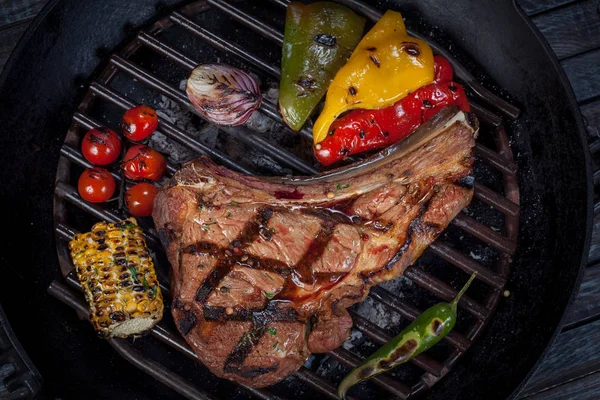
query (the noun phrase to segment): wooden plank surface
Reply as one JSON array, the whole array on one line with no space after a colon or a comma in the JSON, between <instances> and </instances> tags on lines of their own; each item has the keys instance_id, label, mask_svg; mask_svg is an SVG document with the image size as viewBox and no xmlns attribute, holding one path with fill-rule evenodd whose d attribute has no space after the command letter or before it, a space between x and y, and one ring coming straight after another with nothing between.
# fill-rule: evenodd
<instances>
[{"instance_id":1,"label":"wooden plank surface","mask_svg":"<svg viewBox=\"0 0 600 400\"><path fill-rule=\"evenodd\" d=\"M0 27L10 24L31 20L43 7L46 4L47 0L0 0Z\"/></svg>"},{"instance_id":2,"label":"wooden plank surface","mask_svg":"<svg viewBox=\"0 0 600 400\"><path fill-rule=\"evenodd\" d=\"M561 62L563 68L568 76L578 101L581 103L600 99L600 81L599 77L600 55L600 48L586 53L572 57Z\"/></svg>"},{"instance_id":3,"label":"wooden plank surface","mask_svg":"<svg viewBox=\"0 0 600 400\"><path fill-rule=\"evenodd\" d=\"M580 109L583 117L585 118L584 121L589 136L596 139L600 138L600 100L594 102L583 105Z\"/></svg>"},{"instance_id":4,"label":"wooden plank surface","mask_svg":"<svg viewBox=\"0 0 600 400\"><path fill-rule=\"evenodd\" d=\"M569 381L581 378L592 373L600 371L600 342L599 338L600 328L600 321L596 321L562 333L559 337L539 369L529 382L527 387L522 394L522 398L544 391Z\"/></svg>"},{"instance_id":5,"label":"wooden plank surface","mask_svg":"<svg viewBox=\"0 0 600 400\"><path fill-rule=\"evenodd\" d=\"M576 3L578 0L517 0L517 4L529 15L534 15L564 6L569 4Z\"/></svg>"},{"instance_id":6,"label":"wooden plank surface","mask_svg":"<svg viewBox=\"0 0 600 400\"><path fill-rule=\"evenodd\" d=\"M600 215L596 215L594 218L594 227L593 236L589 253L588 258L588 263L593 264L600 263Z\"/></svg>"},{"instance_id":7,"label":"wooden plank surface","mask_svg":"<svg viewBox=\"0 0 600 400\"><path fill-rule=\"evenodd\" d=\"M0 72L8 59L13 49L20 38L27 28L28 24L15 24L7 28L0 30Z\"/></svg>"},{"instance_id":8,"label":"wooden plank surface","mask_svg":"<svg viewBox=\"0 0 600 400\"><path fill-rule=\"evenodd\" d=\"M525 398L528 400L598 400L600 396L600 372L596 372L578 379L559 385L548 390Z\"/></svg>"},{"instance_id":9,"label":"wooden plank surface","mask_svg":"<svg viewBox=\"0 0 600 400\"><path fill-rule=\"evenodd\" d=\"M565 329L569 329L575 326L579 326L587 322L597 319L600 315L600 265L596 265L587 267L577 298L569 310L568 316ZM600 331L598 334L600 340Z\"/></svg>"},{"instance_id":10,"label":"wooden plank surface","mask_svg":"<svg viewBox=\"0 0 600 400\"><path fill-rule=\"evenodd\" d=\"M593 50L600 47L600 13L598 13L598 0L584 0L561 7L539 15L532 19L536 26L547 40L559 59L562 59Z\"/></svg>"}]
</instances>

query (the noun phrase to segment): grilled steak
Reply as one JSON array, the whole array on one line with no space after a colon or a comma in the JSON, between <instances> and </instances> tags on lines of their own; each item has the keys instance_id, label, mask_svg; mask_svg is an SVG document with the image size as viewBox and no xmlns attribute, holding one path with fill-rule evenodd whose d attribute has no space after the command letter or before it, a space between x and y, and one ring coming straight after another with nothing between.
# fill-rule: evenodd
<instances>
[{"instance_id":1,"label":"grilled steak","mask_svg":"<svg viewBox=\"0 0 600 400\"><path fill-rule=\"evenodd\" d=\"M345 308L364 299L372 285L400 276L472 198L472 153L478 124L456 108L446 108L408 138L360 163L311 177L266 178L239 174L201 158L185 165L159 193L155 201L153 217L172 267L173 313L178 329L206 366L216 375L256 387L274 384L300 368L311 352L325 352L340 346L349 335L352 321Z\"/></svg>"}]
</instances>

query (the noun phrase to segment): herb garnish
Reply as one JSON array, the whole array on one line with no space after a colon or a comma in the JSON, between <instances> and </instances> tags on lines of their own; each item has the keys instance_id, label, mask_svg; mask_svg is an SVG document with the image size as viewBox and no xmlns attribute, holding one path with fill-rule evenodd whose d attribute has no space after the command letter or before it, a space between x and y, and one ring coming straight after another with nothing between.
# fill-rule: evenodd
<instances>
[{"instance_id":1,"label":"herb garnish","mask_svg":"<svg viewBox=\"0 0 600 400\"><path fill-rule=\"evenodd\" d=\"M157 295L158 287L158 285L154 285L152 291L152 299L155 299Z\"/></svg>"},{"instance_id":2,"label":"herb garnish","mask_svg":"<svg viewBox=\"0 0 600 400\"><path fill-rule=\"evenodd\" d=\"M345 189L350 187L350 184L347 184L343 185L339 183L336 185L336 189L339 190Z\"/></svg>"},{"instance_id":3,"label":"herb garnish","mask_svg":"<svg viewBox=\"0 0 600 400\"><path fill-rule=\"evenodd\" d=\"M268 330L267 328L267 333L271 334L272 335L276 335L277 331L275 328L269 328Z\"/></svg>"},{"instance_id":4,"label":"herb garnish","mask_svg":"<svg viewBox=\"0 0 600 400\"><path fill-rule=\"evenodd\" d=\"M266 297L269 299L271 299L276 295L273 293L269 293L265 291L263 292L265 296Z\"/></svg>"},{"instance_id":5,"label":"herb garnish","mask_svg":"<svg viewBox=\"0 0 600 400\"><path fill-rule=\"evenodd\" d=\"M132 228L136 226L137 225L131 222L126 222L128 223L122 224L120 226L120 230L122 231L126 231L124 230Z\"/></svg>"},{"instance_id":6,"label":"herb garnish","mask_svg":"<svg viewBox=\"0 0 600 400\"><path fill-rule=\"evenodd\" d=\"M208 231L209 229L208 227L211 225L217 224L216 220L215 222L205 223L204 222L201 226L201 229L205 231Z\"/></svg>"},{"instance_id":7,"label":"herb garnish","mask_svg":"<svg viewBox=\"0 0 600 400\"><path fill-rule=\"evenodd\" d=\"M225 217L226 218L230 218L232 215L231 211L228 211L228 212Z\"/></svg>"},{"instance_id":8,"label":"herb garnish","mask_svg":"<svg viewBox=\"0 0 600 400\"><path fill-rule=\"evenodd\" d=\"M129 270L131 274L132 278L135 282L138 282L139 280L135 267L130 267Z\"/></svg>"},{"instance_id":9,"label":"herb garnish","mask_svg":"<svg viewBox=\"0 0 600 400\"><path fill-rule=\"evenodd\" d=\"M237 206L238 204L239 203L235 201L231 201L230 204L233 206Z\"/></svg>"}]
</instances>

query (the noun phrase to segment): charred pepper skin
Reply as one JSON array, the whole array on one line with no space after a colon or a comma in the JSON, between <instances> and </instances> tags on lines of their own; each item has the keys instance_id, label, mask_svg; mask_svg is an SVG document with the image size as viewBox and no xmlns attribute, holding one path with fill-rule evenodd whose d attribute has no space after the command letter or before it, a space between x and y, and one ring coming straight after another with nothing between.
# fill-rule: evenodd
<instances>
[{"instance_id":1,"label":"charred pepper skin","mask_svg":"<svg viewBox=\"0 0 600 400\"><path fill-rule=\"evenodd\" d=\"M322 165L328 166L350 155L387 146L404 138L426 121L444 106L457 104L463 111L470 111L470 107L462 86L452 82L453 76L453 69L447 58L437 55L434 58L434 74L433 83L417 90L392 106L375 110L353 110L333 123L326 139L314 147L315 156Z\"/></svg>"},{"instance_id":2,"label":"charred pepper skin","mask_svg":"<svg viewBox=\"0 0 600 400\"><path fill-rule=\"evenodd\" d=\"M458 301L466 291L477 274L475 271L451 303L440 303L431 307L424 312L399 334L380 348L359 366L353 370L343 379L338 388L338 398L344 399L349 388L358 383L378 374L382 373L410 360L433 346L437 343L453 329L456 323Z\"/></svg>"},{"instance_id":3,"label":"charred pepper skin","mask_svg":"<svg viewBox=\"0 0 600 400\"><path fill-rule=\"evenodd\" d=\"M469 112L470 108L466 94L460 84L453 82L433 83L418 89L392 106L383 109L373 110L355 110L338 119L333 123L326 139L320 143L314 145L314 153L317 160L324 166L329 166L351 155L388 146L406 137L443 108L452 105L457 105L461 110Z\"/></svg>"},{"instance_id":4,"label":"charred pepper skin","mask_svg":"<svg viewBox=\"0 0 600 400\"><path fill-rule=\"evenodd\" d=\"M346 63L336 74L327 91L324 107L313 127L313 137L315 145L326 139L332 123L344 113L354 109L381 109L392 105L417 89L434 81L434 58L431 48L425 41L409 36L401 14L388 9L384 14L362 39Z\"/></svg>"},{"instance_id":5,"label":"charred pepper skin","mask_svg":"<svg viewBox=\"0 0 600 400\"><path fill-rule=\"evenodd\" d=\"M282 54L282 72L279 97L279 109L283 119L289 127L296 131L300 130L326 92L329 85L336 73L344 64L360 40L364 30L365 20L346 7L330 2L319 2L305 5L298 2L291 2L287 7L286 21Z\"/></svg>"}]
</instances>

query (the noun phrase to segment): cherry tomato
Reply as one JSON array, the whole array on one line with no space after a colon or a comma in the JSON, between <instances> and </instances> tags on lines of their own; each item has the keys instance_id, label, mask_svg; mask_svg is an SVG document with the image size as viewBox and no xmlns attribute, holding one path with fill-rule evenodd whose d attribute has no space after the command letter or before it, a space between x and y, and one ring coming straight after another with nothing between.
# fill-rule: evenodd
<instances>
[{"instance_id":1,"label":"cherry tomato","mask_svg":"<svg viewBox=\"0 0 600 400\"><path fill-rule=\"evenodd\" d=\"M145 145L137 144L139 145L132 146L126 153L124 157L122 167L125 175L128 179L135 180L147 179L152 180L159 180L164 176L166 169L166 161L162 155L157 151Z\"/></svg>"},{"instance_id":2,"label":"cherry tomato","mask_svg":"<svg viewBox=\"0 0 600 400\"><path fill-rule=\"evenodd\" d=\"M140 105L132 108L126 111L122 119L122 129L124 136L133 141L140 141L151 135L156 129L158 125L158 116L154 109L144 105Z\"/></svg>"},{"instance_id":3,"label":"cherry tomato","mask_svg":"<svg viewBox=\"0 0 600 400\"><path fill-rule=\"evenodd\" d=\"M110 172L103 168L97 167L86 169L81 175L78 182L78 191L81 197L88 202L95 203L105 202L111 198L115 192L116 184L114 179Z\"/></svg>"},{"instance_id":4,"label":"cherry tomato","mask_svg":"<svg viewBox=\"0 0 600 400\"><path fill-rule=\"evenodd\" d=\"M125 199L128 209L133 216L148 216L152 214L154 199L158 191L158 190L152 183L142 182L134 185L125 192Z\"/></svg>"},{"instance_id":5,"label":"cherry tomato","mask_svg":"<svg viewBox=\"0 0 600 400\"><path fill-rule=\"evenodd\" d=\"M86 133L82 141L81 148L83 154L86 159L93 164L98 165L107 165L116 161L120 154L121 148L121 141L118 135L111 129L104 127L99 127L91 130Z\"/></svg>"}]
</instances>

